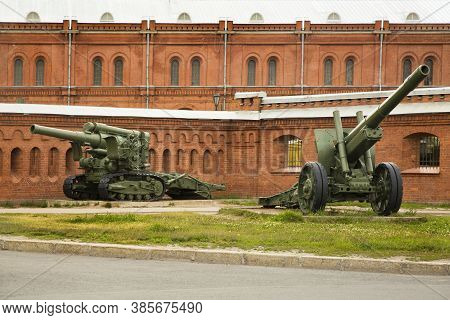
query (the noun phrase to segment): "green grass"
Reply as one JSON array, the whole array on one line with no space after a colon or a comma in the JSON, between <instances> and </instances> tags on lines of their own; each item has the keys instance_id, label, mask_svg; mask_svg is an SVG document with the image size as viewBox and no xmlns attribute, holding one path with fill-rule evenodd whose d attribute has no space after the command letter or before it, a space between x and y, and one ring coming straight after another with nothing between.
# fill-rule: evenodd
<instances>
[{"instance_id":1,"label":"green grass","mask_svg":"<svg viewBox=\"0 0 450 320\"><path fill-rule=\"evenodd\" d=\"M442 209L450 209L450 203L419 203L407 202L403 202L401 206L402 209L408 209L412 210L423 209L431 209L435 208ZM330 206L349 206L365 208L370 208L370 203L365 202L351 201L347 201L345 202L341 202L329 203Z\"/></svg>"},{"instance_id":2,"label":"green grass","mask_svg":"<svg viewBox=\"0 0 450 320\"><path fill-rule=\"evenodd\" d=\"M233 248L281 251L305 252L323 255L358 255L372 257L404 256L414 260L450 259L450 217L430 217L423 221L395 222L384 220L373 220L349 216L344 219L306 219L296 210L286 210L277 215L259 214L246 210L231 208L225 208L217 215L210 216L191 213L171 213L156 215L140 215L86 214L80 215L0 214L0 234L15 235L44 239L69 239L78 241L149 245L175 245L206 248Z\"/></svg>"}]
</instances>

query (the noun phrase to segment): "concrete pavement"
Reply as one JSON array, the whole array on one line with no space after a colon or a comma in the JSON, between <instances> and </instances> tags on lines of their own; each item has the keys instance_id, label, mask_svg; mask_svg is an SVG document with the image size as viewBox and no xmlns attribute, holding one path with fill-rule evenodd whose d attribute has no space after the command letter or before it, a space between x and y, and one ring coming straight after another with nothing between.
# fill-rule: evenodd
<instances>
[{"instance_id":1,"label":"concrete pavement","mask_svg":"<svg viewBox=\"0 0 450 320\"><path fill-rule=\"evenodd\" d=\"M450 295L450 276L419 276L377 273L352 272L264 267L209 264L167 261L140 260L92 257L7 251L0 251L0 299L448 299Z\"/></svg>"}]
</instances>

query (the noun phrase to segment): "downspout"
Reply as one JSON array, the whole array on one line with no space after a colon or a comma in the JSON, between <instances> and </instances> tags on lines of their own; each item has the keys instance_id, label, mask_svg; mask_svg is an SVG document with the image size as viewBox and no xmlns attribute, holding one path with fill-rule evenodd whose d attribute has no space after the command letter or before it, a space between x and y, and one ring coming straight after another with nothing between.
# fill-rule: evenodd
<instances>
[{"instance_id":1,"label":"downspout","mask_svg":"<svg viewBox=\"0 0 450 320\"><path fill-rule=\"evenodd\" d=\"M69 24L68 43L68 87L67 85L68 92L67 101L67 105L70 106L71 86L71 69L72 49L72 20L73 19L69 18Z\"/></svg>"},{"instance_id":2,"label":"downspout","mask_svg":"<svg viewBox=\"0 0 450 320\"><path fill-rule=\"evenodd\" d=\"M223 67L224 71L223 78L223 93L224 97L223 102L223 111L227 110L226 109L226 102L227 82L227 38L228 34L227 32L228 22L226 18L225 20L225 24L224 43L224 63Z\"/></svg>"},{"instance_id":3,"label":"downspout","mask_svg":"<svg viewBox=\"0 0 450 320\"><path fill-rule=\"evenodd\" d=\"M302 20L301 33L301 54L302 58L301 63L301 93L303 96L304 92L304 41L305 37L304 30L304 20Z\"/></svg>"},{"instance_id":4,"label":"downspout","mask_svg":"<svg viewBox=\"0 0 450 320\"><path fill-rule=\"evenodd\" d=\"M146 41L146 109L149 109L149 46L150 42L149 25L149 21L147 18L147 22Z\"/></svg>"},{"instance_id":5,"label":"downspout","mask_svg":"<svg viewBox=\"0 0 450 320\"><path fill-rule=\"evenodd\" d=\"M379 91L381 91L382 87L382 73L383 53L383 49L384 27L384 19L382 19L381 22L380 44L379 59L379 71L378 73L379 77L378 81L379 87Z\"/></svg>"}]
</instances>

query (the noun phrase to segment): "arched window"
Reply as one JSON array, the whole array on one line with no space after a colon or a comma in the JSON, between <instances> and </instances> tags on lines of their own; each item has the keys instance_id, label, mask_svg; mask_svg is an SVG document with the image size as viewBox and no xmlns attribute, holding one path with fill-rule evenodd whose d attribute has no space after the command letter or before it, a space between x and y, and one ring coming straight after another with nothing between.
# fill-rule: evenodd
<instances>
[{"instance_id":1,"label":"arched window","mask_svg":"<svg viewBox=\"0 0 450 320\"><path fill-rule=\"evenodd\" d=\"M213 161L211 152L208 150L207 149L204 153L203 158L203 173L205 174L209 174L213 172Z\"/></svg>"},{"instance_id":2,"label":"arched window","mask_svg":"<svg viewBox=\"0 0 450 320\"><path fill-rule=\"evenodd\" d=\"M189 23L191 22L191 18L190 18L189 14L186 13L186 12L182 12L184 13L181 13L178 17L177 21L180 23Z\"/></svg>"},{"instance_id":3,"label":"arched window","mask_svg":"<svg viewBox=\"0 0 450 320\"><path fill-rule=\"evenodd\" d=\"M251 58L248 60L247 67L247 85L250 86L255 86L256 74L256 63L255 59Z\"/></svg>"},{"instance_id":4,"label":"arched window","mask_svg":"<svg viewBox=\"0 0 450 320\"><path fill-rule=\"evenodd\" d=\"M418 14L414 12L412 12L408 14L406 18L406 22L419 22L420 19Z\"/></svg>"},{"instance_id":5,"label":"arched window","mask_svg":"<svg viewBox=\"0 0 450 320\"><path fill-rule=\"evenodd\" d=\"M327 18L327 22L330 23L340 23L341 21L340 15L338 13L334 12L333 12L329 14Z\"/></svg>"},{"instance_id":6,"label":"arched window","mask_svg":"<svg viewBox=\"0 0 450 320\"><path fill-rule=\"evenodd\" d=\"M43 86L44 84L44 79L45 63L43 58L40 57L36 59L35 68L36 68L35 83L36 86Z\"/></svg>"},{"instance_id":7,"label":"arched window","mask_svg":"<svg viewBox=\"0 0 450 320\"><path fill-rule=\"evenodd\" d=\"M170 151L169 149L165 149L163 153L163 167L162 167L164 172L170 172L171 170L171 164L170 157L171 159Z\"/></svg>"},{"instance_id":8,"label":"arched window","mask_svg":"<svg viewBox=\"0 0 450 320\"><path fill-rule=\"evenodd\" d=\"M20 148L14 148L11 152L10 167L10 171L12 175L19 175L21 174L22 166L22 160L23 162L22 156L22 152Z\"/></svg>"},{"instance_id":9,"label":"arched window","mask_svg":"<svg viewBox=\"0 0 450 320\"><path fill-rule=\"evenodd\" d=\"M348 58L346 62L346 85L353 85L354 77L354 61L352 58Z\"/></svg>"},{"instance_id":10,"label":"arched window","mask_svg":"<svg viewBox=\"0 0 450 320\"><path fill-rule=\"evenodd\" d=\"M403 78L403 82L412 72L412 62L411 58L408 57L403 60L403 74L402 72Z\"/></svg>"},{"instance_id":11,"label":"arched window","mask_svg":"<svg viewBox=\"0 0 450 320\"><path fill-rule=\"evenodd\" d=\"M26 17L26 20L27 22L36 23L40 22L40 17L38 13L34 12L30 12Z\"/></svg>"},{"instance_id":12,"label":"arched window","mask_svg":"<svg viewBox=\"0 0 450 320\"><path fill-rule=\"evenodd\" d=\"M70 148L66 151L65 158L65 170L66 174L71 174L75 173L75 162L73 158L73 150L74 149Z\"/></svg>"},{"instance_id":13,"label":"arched window","mask_svg":"<svg viewBox=\"0 0 450 320\"><path fill-rule=\"evenodd\" d=\"M223 174L225 170L225 161L224 152L223 150L219 150L217 154L217 166L219 174Z\"/></svg>"},{"instance_id":14,"label":"arched window","mask_svg":"<svg viewBox=\"0 0 450 320\"><path fill-rule=\"evenodd\" d=\"M177 58L171 60L171 70L170 68L171 74L171 80L170 82L172 86L178 86L179 84L179 62Z\"/></svg>"},{"instance_id":15,"label":"arched window","mask_svg":"<svg viewBox=\"0 0 450 320\"><path fill-rule=\"evenodd\" d=\"M177 152L177 158L176 165L179 167L183 166L183 157L184 151L181 149L180 148Z\"/></svg>"},{"instance_id":16,"label":"arched window","mask_svg":"<svg viewBox=\"0 0 450 320\"><path fill-rule=\"evenodd\" d=\"M97 57L93 60L93 85L96 86L101 86L102 84L102 62L101 58Z\"/></svg>"},{"instance_id":17,"label":"arched window","mask_svg":"<svg viewBox=\"0 0 450 320\"><path fill-rule=\"evenodd\" d=\"M53 147L49 150L48 163L48 175L49 177L53 177L57 175L58 174L59 164L59 153L58 149Z\"/></svg>"},{"instance_id":18,"label":"arched window","mask_svg":"<svg viewBox=\"0 0 450 320\"><path fill-rule=\"evenodd\" d=\"M198 154L197 150L193 149L190 154L190 166L192 171L194 171L197 166L198 160Z\"/></svg>"},{"instance_id":19,"label":"arched window","mask_svg":"<svg viewBox=\"0 0 450 320\"><path fill-rule=\"evenodd\" d=\"M30 159L29 174L31 177L35 177L40 175L40 152L39 148L35 147L31 149L30 155Z\"/></svg>"},{"instance_id":20,"label":"arched window","mask_svg":"<svg viewBox=\"0 0 450 320\"><path fill-rule=\"evenodd\" d=\"M154 149L150 149L149 152L149 160L150 168L152 171L156 171L156 153Z\"/></svg>"},{"instance_id":21,"label":"arched window","mask_svg":"<svg viewBox=\"0 0 450 320\"><path fill-rule=\"evenodd\" d=\"M123 64L124 66L123 59L121 58L116 58L114 61L114 85L117 86L122 86L123 84Z\"/></svg>"},{"instance_id":22,"label":"arched window","mask_svg":"<svg viewBox=\"0 0 450 320\"><path fill-rule=\"evenodd\" d=\"M287 161L287 167L301 167L302 165L302 141L299 139L295 137L290 137L286 139L287 147L287 153L286 157Z\"/></svg>"},{"instance_id":23,"label":"arched window","mask_svg":"<svg viewBox=\"0 0 450 320\"><path fill-rule=\"evenodd\" d=\"M194 86L199 86L200 84L200 60L199 58L195 58L192 60L191 67L191 85Z\"/></svg>"},{"instance_id":24,"label":"arched window","mask_svg":"<svg viewBox=\"0 0 450 320\"><path fill-rule=\"evenodd\" d=\"M111 13L107 12L103 14L100 19L100 22L105 23L109 23L114 22L114 19Z\"/></svg>"},{"instance_id":25,"label":"arched window","mask_svg":"<svg viewBox=\"0 0 450 320\"><path fill-rule=\"evenodd\" d=\"M332 85L333 69L333 62L331 58L326 58L324 62L324 85Z\"/></svg>"},{"instance_id":26,"label":"arched window","mask_svg":"<svg viewBox=\"0 0 450 320\"><path fill-rule=\"evenodd\" d=\"M272 85L272 86L276 85L276 80L277 66L277 62L275 58L270 58L268 62L268 71L269 69L268 78L268 85Z\"/></svg>"},{"instance_id":27,"label":"arched window","mask_svg":"<svg viewBox=\"0 0 450 320\"><path fill-rule=\"evenodd\" d=\"M430 86L433 85L433 68L434 62L432 57L428 57L424 60L425 66L426 64L429 68L429 72L428 76L424 79L424 85Z\"/></svg>"},{"instance_id":28,"label":"arched window","mask_svg":"<svg viewBox=\"0 0 450 320\"><path fill-rule=\"evenodd\" d=\"M263 23L264 21L263 16L259 13L256 13L252 14L252 15L250 19L250 23Z\"/></svg>"},{"instance_id":29,"label":"arched window","mask_svg":"<svg viewBox=\"0 0 450 320\"><path fill-rule=\"evenodd\" d=\"M14 61L14 86L22 86L23 84L23 60L20 58L16 58Z\"/></svg>"}]
</instances>

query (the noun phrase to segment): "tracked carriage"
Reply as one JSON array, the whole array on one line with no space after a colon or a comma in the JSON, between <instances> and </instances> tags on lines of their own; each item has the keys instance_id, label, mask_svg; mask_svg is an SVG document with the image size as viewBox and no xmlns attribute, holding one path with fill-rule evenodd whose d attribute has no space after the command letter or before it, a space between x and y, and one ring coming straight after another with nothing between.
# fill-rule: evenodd
<instances>
[{"instance_id":1,"label":"tracked carriage","mask_svg":"<svg viewBox=\"0 0 450 320\"><path fill-rule=\"evenodd\" d=\"M95 200L148 201L160 200L166 193L174 199L182 198L187 199L210 199L212 191L225 190L224 185L210 184L199 180L186 174L155 172L151 172L146 169L149 165L147 162L148 158L149 134L145 132L114 127L99 123L87 122L83 128L83 132L75 132L36 125L32 125L30 129L32 133L50 136L71 141L74 161L79 161L80 167L85 173L66 178L63 185L63 192L69 198L76 200Z\"/></svg>"}]
</instances>

